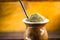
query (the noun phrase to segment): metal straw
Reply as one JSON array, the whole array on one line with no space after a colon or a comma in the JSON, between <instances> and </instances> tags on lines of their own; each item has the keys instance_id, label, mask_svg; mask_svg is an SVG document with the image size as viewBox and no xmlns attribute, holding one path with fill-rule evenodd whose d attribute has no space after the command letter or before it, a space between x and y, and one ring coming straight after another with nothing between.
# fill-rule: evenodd
<instances>
[{"instance_id":1,"label":"metal straw","mask_svg":"<svg viewBox=\"0 0 60 40\"><path fill-rule=\"evenodd\" d=\"M27 18L29 18L25 8L22 1L20 0L19 1L25 14Z\"/></svg>"}]
</instances>

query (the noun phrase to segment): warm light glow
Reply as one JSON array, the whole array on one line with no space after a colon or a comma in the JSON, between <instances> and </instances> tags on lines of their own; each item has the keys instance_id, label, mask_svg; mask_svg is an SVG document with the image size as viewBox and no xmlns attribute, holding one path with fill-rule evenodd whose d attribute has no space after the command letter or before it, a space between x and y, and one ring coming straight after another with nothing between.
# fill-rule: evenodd
<instances>
[{"instance_id":1,"label":"warm light glow","mask_svg":"<svg viewBox=\"0 0 60 40\"><path fill-rule=\"evenodd\" d=\"M25 31L26 26L25 25L22 21L25 17L26 18L19 3L20 2L6 2L4 3L0 3L1 6L0 13L1 11L0 15L0 21L1 19L0 26L0 32L16 32ZM24 5L27 5L26 8L27 6L27 12L29 16L33 13L37 12L41 14L50 20L50 21L46 26L47 30L50 31L60 30L60 24L59 26L60 22L60 2L53 2L55 1L51 2L45 2L47 1L43 2L33 2L35 1L31 2L29 1ZM28 5L27 4L28 2ZM1 9L2 9L3 10L1 10ZM1 15L2 15L2 16L1 17Z\"/></svg>"}]
</instances>

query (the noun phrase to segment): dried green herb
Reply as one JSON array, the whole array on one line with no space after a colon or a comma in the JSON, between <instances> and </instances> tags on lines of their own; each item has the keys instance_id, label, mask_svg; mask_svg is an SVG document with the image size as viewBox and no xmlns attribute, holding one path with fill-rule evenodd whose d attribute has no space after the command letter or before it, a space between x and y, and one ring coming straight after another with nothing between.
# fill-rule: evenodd
<instances>
[{"instance_id":1,"label":"dried green herb","mask_svg":"<svg viewBox=\"0 0 60 40\"><path fill-rule=\"evenodd\" d=\"M44 17L37 13L33 14L32 14L28 20L27 18L27 21L34 22L40 22L44 20Z\"/></svg>"}]
</instances>

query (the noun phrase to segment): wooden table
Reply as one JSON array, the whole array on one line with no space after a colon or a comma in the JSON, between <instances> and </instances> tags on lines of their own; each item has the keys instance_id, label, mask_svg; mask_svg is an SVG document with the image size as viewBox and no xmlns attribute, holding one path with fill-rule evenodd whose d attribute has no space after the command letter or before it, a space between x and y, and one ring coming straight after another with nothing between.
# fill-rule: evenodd
<instances>
[{"instance_id":1,"label":"wooden table","mask_svg":"<svg viewBox=\"0 0 60 40\"><path fill-rule=\"evenodd\" d=\"M24 32L7 32L1 33L0 31L0 39L5 40L23 40L24 38ZM48 32L48 35L49 39L47 40L60 40L60 31L55 31L57 32Z\"/></svg>"},{"instance_id":2,"label":"wooden table","mask_svg":"<svg viewBox=\"0 0 60 40\"><path fill-rule=\"evenodd\" d=\"M25 40L23 39L0 39L3 40ZM57 39L47 39L50 40L60 40L59 38L55 38ZM46 39L45 38L45 40L46 40Z\"/></svg>"}]
</instances>

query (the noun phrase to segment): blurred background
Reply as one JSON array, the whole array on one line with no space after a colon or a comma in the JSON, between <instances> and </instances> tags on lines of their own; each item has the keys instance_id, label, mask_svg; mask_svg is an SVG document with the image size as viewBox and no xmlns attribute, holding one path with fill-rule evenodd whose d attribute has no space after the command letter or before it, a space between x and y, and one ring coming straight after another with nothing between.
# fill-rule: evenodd
<instances>
[{"instance_id":1,"label":"blurred background","mask_svg":"<svg viewBox=\"0 0 60 40\"><path fill-rule=\"evenodd\" d=\"M8 0L10 1L6 0L0 0L0 32L24 32L26 30L26 26L25 25L22 21L25 17L26 18L23 11L21 6L18 0ZM25 6L27 12L29 16L34 13L37 12L39 13L50 20L49 23L48 22L45 26L48 32L49 31L53 31L51 32L56 31L60 31L60 1L58 0L23 0L23 2Z\"/></svg>"}]
</instances>

